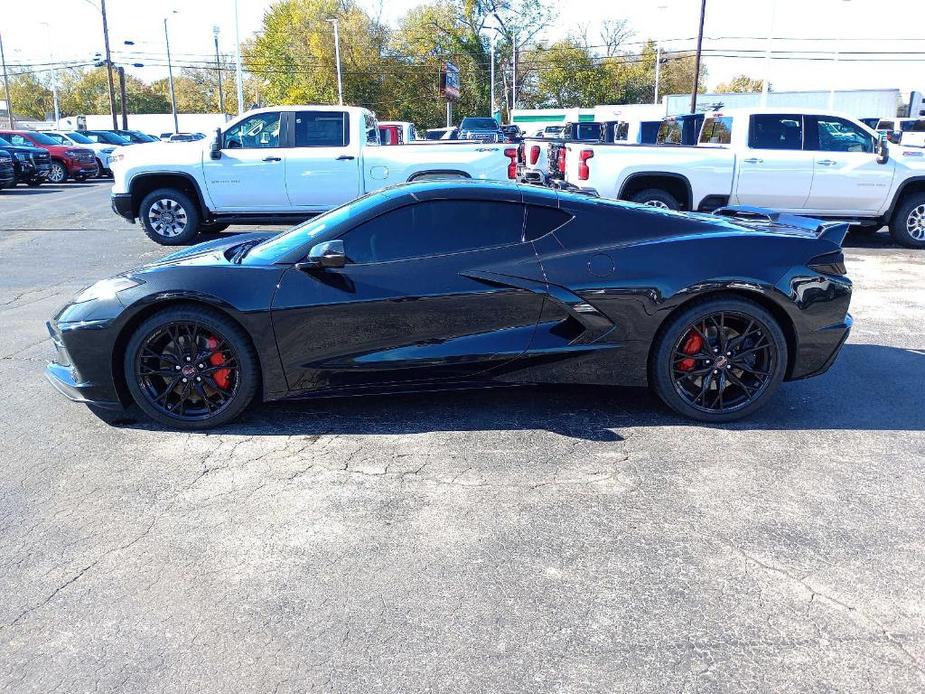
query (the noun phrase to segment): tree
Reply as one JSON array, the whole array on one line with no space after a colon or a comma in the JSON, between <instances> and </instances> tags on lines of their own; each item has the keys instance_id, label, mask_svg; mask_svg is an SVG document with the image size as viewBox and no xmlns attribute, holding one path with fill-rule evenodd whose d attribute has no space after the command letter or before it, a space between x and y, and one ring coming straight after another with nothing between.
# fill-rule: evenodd
<instances>
[{"instance_id":1,"label":"tree","mask_svg":"<svg viewBox=\"0 0 925 694\"><path fill-rule=\"evenodd\" d=\"M44 120L48 114L53 112L53 93L34 73L22 73L9 78L10 96L12 103L12 109L14 117L25 119Z\"/></svg>"},{"instance_id":2,"label":"tree","mask_svg":"<svg viewBox=\"0 0 925 694\"><path fill-rule=\"evenodd\" d=\"M59 86L59 96L61 116L70 116L109 113L110 107L108 96L108 81L105 67L90 69L69 69L60 73ZM169 102L153 85L149 85L130 75L126 75L127 109L129 113L169 113ZM121 109L118 85L116 85L116 109Z\"/></svg>"},{"instance_id":3,"label":"tree","mask_svg":"<svg viewBox=\"0 0 925 694\"><path fill-rule=\"evenodd\" d=\"M719 84L715 87L714 91L718 93L742 93L759 92L763 90L764 81L760 79L750 77L741 73L727 82Z\"/></svg>"}]
</instances>

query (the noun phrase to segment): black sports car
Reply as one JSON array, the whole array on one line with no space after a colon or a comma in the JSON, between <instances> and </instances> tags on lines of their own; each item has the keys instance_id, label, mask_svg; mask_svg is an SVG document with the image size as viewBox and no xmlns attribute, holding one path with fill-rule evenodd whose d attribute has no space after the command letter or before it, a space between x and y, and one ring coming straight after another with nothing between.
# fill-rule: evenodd
<instances>
[{"instance_id":1,"label":"black sports car","mask_svg":"<svg viewBox=\"0 0 925 694\"><path fill-rule=\"evenodd\" d=\"M182 250L160 261L95 284L76 297L48 326L59 354L47 368L50 381L69 398L114 411L134 403L155 420L181 429L205 428L230 421L257 397L267 400L313 396L547 382L648 385L676 412L705 421L727 421L749 414L766 402L782 381L809 377L828 370L850 330L850 286L840 246L848 226L744 208L727 208L716 214L685 214L534 187L494 183L433 181L398 186L365 196L279 235L254 234L230 236Z\"/></svg>"}]
</instances>

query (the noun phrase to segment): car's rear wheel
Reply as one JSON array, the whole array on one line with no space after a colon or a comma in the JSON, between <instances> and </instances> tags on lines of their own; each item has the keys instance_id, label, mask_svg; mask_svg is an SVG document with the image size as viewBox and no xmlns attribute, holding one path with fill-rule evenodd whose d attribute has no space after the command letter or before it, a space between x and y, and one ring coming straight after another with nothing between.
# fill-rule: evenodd
<instances>
[{"instance_id":1,"label":"car's rear wheel","mask_svg":"<svg viewBox=\"0 0 925 694\"><path fill-rule=\"evenodd\" d=\"M899 244L911 248L925 248L925 193L916 193L906 197L896 209L889 227L892 238Z\"/></svg>"},{"instance_id":2,"label":"car's rear wheel","mask_svg":"<svg viewBox=\"0 0 925 694\"><path fill-rule=\"evenodd\" d=\"M65 166L60 162L56 161L52 161L50 171L48 177L48 181L55 184L66 182L68 178L68 174Z\"/></svg>"},{"instance_id":3,"label":"car's rear wheel","mask_svg":"<svg viewBox=\"0 0 925 694\"><path fill-rule=\"evenodd\" d=\"M248 338L241 328L224 316L207 308L177 307L157 313L139 326L131 336L123 358L124 375L131 395L140 409L157 422L174 428L191 430L204 429L222 425L238 417L256 396L259 377L256 354Z\"/></svg>"},{"instance_id":4,"label":"car's rear wheel","mask_svg":"<svg viewBox=\"0 0 925 694\"><path fill-rule=\"evenodd\" d=\"M650 363L650 382L657 395L670 407L682 415L707 422L725 422L745 417L761 407L770 399L784 378L787 361L787 343L779 324L767 310L750 301L731 297L706 300L695 304L675 317L661 332L656 342Z\"/></svg>"},{"instance_id":5,"label":"car's rear wheel","mask_svg":"<svg viewBox=\"0 0 925 694\"><path fill-rule=\"evenodd\" d=\"M630 200L637 203L662 209L673 210L675 211L680 210L680 204L674 196L666 191L652 188L643 190L631 196Z\"/></svg>"},{"instance_id":6,"label":"car's rear wheel","mask_svg":"<svg viewBox=\"0 0 925 694\"><path fill-rule=\"evenodd\" d=\"M187 244L192 242L199 232L200 217L197 206L187 195L174 189L159 189L150 193L142 200L139 210L139 217L146 234L157 243L170 246Z\"/></svg>"}]
</instances>

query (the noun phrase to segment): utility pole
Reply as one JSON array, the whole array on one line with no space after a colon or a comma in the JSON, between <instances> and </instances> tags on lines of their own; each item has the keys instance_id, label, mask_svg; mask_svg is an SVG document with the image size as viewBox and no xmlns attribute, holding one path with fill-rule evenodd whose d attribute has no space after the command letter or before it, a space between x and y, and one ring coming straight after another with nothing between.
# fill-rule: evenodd
<instances>
[{"instance_id":1,"label":"utility pole","mask_svg":"<svg viewBox=\"0 0 925 694\"><path fill-rule=\"evenodd\" d=\"M108 92L113 129L118 129L117 115L115 103L115 94L113 74L113 66L111 58L105 0L100 0L104 39L108 86Z\"/></svg>"},{"instance_id":2,"label":"utility pole","mask_svg":"<svg viewBox=\"0 0 925 694\"><path fill-rule=\"evenodd\" d=\"M216 67L218 83L219 107L219 112L223 114L225 113L223 90L223 80L219 50L219 40L220 27L216 24L213 28L216 62Z\"/></svg>"},{"instance_id":3,"label":"utility pole","mask_svg":"<svg viewBox=\"0 0 925 694\"><path fill-rule=\"evenodd\" d=\"M125 68L118 65L117 70L119 78L122 120L122 130L128 130L127 111L127 100L125 74Z\"/></svg>"},{"instance_id":4,"label":"utility pole","mask_svg":"<svg viewBox=\"0 0 925 694\"><path fill-rule=\"evenodd\" d=\"M166 16L163 21L164 25L164 29L168 64L168 76L171 99L171 105L174 124L175 129L175 133L179 132L177 109L173 77L168 28L168 19Z\"/></svg>"},{"instance_id":5,"label":"utility pole","mask_svg":"<svg viewBox=\"0 0 925 694\"><path fill-rule=\"evenodd\" d=\"M697 44L695 63L695 71L691 99L690 110L691 114L696 113L697 94L699 89L699 76L701 61L703 34L705 16L706 0L701 0L701 6Z\"/></svg>"},{"instance_id":6,"label":"utility pole","mask_svg":"<svg viewBox=\"0 0 925 694\"><path fill-rule=\"evenodd\" d=\"M238 14L238 0L234 0L235 41L236 77L236 86L238 110L238 115L243 114L244 110L243 81L240 46L241 44Z\"/></svg>"},{"instance_id":7,"label":"utility pole","mask_svg":"<svg viewBox=\"0 0 925 694\"><path fill-rule=\"evenodd\" d=\"M334 28L335 48L338 90L339 104L343 106L343 93L341 65L339 46L338 19L335 18L327 20L332 23Z\"/></svg>"},{"instance_id":8,"label":"utility pole","mask_svg":"<svg viewBox=\"0 0 925 694\"><path fill-rule=\"evenodd\" d=\"M495 110L495 34L492 34L490 42L490 114L493 119Z\"/></svg>"},{"instance_id":9,"label":"utility pole","mask_svg":"<svg viewBox=\"0 0 925 694\"><path fill-rule=\"evenodd\" d=\"M8 118L8 127L11 129L15 128L13 114L13 109L10 92L2 40L2 35L0 35L0 63L2 63L3 76L6 99Z\"/></svg>"}]
</instances>

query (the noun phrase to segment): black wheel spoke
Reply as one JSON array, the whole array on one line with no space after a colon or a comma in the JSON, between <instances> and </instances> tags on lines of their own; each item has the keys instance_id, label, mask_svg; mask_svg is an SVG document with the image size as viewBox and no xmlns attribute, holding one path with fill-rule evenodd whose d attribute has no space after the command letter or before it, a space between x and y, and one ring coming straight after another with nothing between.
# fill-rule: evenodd
<instances>
[{"instance_id":1,"label":"black wheel spoke","mask_svg":"<svg viewBox=\"0 0 925 694\"><path fill-rule=\"evenodd\" d=\"M671 375L677 393L690 405L705 412L722 413L741 409L762 395L776 370L777 350L766 327L760 320L734 310L722 310L703 316L683 330L671 354ZM703 341L692 354L689 349L697 343L690 341L696 336Z\"/></svg>"},{"instance_id":2,"label":"black wheel spoke","mask_svg":"<svg viewBox=\"0 0 925 694\"><path fill-rule=\"evenodd\" d=\"M172 322L156 329L143 341L135 359L135 380L148 403L175 419L200 420L211 418L226 408L235 397L240 379L239 364L235 350L224 337L205 324L190 320ZM215 381L216 373L221 373L222 387Z\"/></svg>"}]
</instances>

